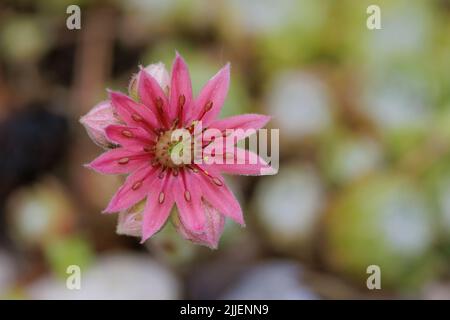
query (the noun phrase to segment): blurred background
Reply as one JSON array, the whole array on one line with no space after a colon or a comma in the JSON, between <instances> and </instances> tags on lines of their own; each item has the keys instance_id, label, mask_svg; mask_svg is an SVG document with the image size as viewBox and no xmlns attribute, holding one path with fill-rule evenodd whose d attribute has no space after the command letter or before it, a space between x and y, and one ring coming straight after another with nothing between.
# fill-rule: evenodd
<instances>
[{"instance_id":1,"label":"blurred background","mask_svg":"<svg viewBox=\"0 0 450 320\"><path fill-rule=\"evenodd\" d=\"M60 1L0 0L0 299L140 298L145 299L272 299L364 299L391 298L450 299L450 1L446 0L244 0L129 0L64 0ZM229 177L229 181L245 212L247 229L228 223L217 251L186 242L169 226L141 246L137 238L116 235L117 216L100 214L121 182L121 177L99 175L82 167L103 151L92 143L78 119L107 96L105 88L125 91L132 74L138 72L138 65L163 61L169 69L176 49L183 55L189 65L195 92L226 62L232 62L231 89L221 116L252 112L273 115L269 128L280 128L280 174L266 177ZM73 263L82 267L81 290L66 289L66 268ZM382 30L366 29L367 6L375 3L381 7ZM81 7L81 30L66 29L66 7L74 3ZM381 267L381 290L369 290L366 285L368 265Z\"/></svg>"}]
</instances>

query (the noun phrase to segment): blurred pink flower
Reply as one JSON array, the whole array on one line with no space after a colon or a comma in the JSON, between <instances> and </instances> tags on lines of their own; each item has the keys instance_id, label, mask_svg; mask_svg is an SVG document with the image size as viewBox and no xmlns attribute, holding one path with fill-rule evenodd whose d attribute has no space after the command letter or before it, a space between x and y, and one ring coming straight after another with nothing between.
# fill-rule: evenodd
<instances>
[{"instance_id":1,"label":"blurred pink flower","mask_svg":"<svg viewBox=\"0 0 450 320\"><path fill-rule=\"evenodd\" d=\"M109 91L110 104L116 116L108 118L112 123L104 128L105 140L112 142L118 147L105 152L87 166L101 173L108 174L128 174L124 184L113 197L104 213L121 212L118 227L118 233L141 236L143 242L160 230L170 215L172 207L176 205L179 216L174 219L176 228L183 237L196 243L216 248L223 229L225 217L229 217L239 224L244 226L244 221L241 207L222 177L221 172L232 174L257 175L274 173L263 159L250 151L239 149L234 159L256 157L257 163L209 164L192 160L188 162L174 162L173 154L179 151L180 140L173 140L173 134L175 130L184 128L196 140L194 127L199 123L205 128L215 128L225 137L225 129L260 129L270 120L269 116L253 114L236 116L221 120L217 118L228 92L230 73L229 63L206 83L197 98L193 98L190 74L184 61L177 53L173 66L169 85L169 76L162 63L156 64L141 70L131 81L129 88L131 98L123 93ZM208 157L205 147L215 142L201 140L202 157ZM144 209L138 213L130 208L145 201ZM89 133L92 126L86 126L88 116L92 111L88 115L82 118ZM238 135L237 140L243 139L247 135Z\"/></svg>"}]
</instances>

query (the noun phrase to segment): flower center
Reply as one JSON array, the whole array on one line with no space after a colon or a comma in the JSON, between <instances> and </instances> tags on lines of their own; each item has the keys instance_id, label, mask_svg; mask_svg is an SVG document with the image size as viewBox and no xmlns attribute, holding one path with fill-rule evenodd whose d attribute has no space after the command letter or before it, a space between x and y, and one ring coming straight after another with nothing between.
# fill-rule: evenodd
<instances>
[{"instance_id":1,"label":"flower center","mask_svg":"<svg viewBox=\"0 0 450 320\"><path fill-rule=\"evenodd\" d=\"M155 159L161 166L171 168L179 168L192 162L190 157L184 157L183 151L187 147L185 142L183 141L181 136L177 141L173 136L174 130L167 130L159 137L155 146Z\"/></svg>"}]
</instances>

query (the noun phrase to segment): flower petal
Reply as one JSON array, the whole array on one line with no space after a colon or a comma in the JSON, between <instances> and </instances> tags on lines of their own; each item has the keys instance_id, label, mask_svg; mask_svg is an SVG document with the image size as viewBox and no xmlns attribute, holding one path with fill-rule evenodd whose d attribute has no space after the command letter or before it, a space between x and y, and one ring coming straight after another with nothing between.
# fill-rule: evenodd
<instances>
[{"instance_id":1,"label":"flower petal","mask_svg":"<svg viewBox=\"0 0 450 320\"><path fill-rule=\"evenodd\" d=\"M139 127L131 127L114 125L110 125L105 130L107 138L111 141L129 149L132 148L139 148L142 150L143 147L149 146L154 144L153 140L149 133L145 130Z\"/></svg>"},{"instance_id":2,"label":"flower petal","mask_svg":"<svg viewBox=\"0 0 450 320\"><path fill-rule=\"evenodd\" d=\"M147 66L144 68L145 72L146 72L155 79L164 92L168 92L168 91L170 87L170 77L168 72L166 68L165 67L164 63L160 62L159 63L151 64Z\"/></svg>"},{"instance_id":3,"label":"flower petal","mask_svg":"<svg viewBox=\"0 0 450 320\"><path fill-rule=\"evenodd\" d=\"M145 242L149 238L159 231L167 220L174 203L174 199L172 190L173 180L172 175L167 175L162 179L155 179L153 183L150 186L148 192L146 205L143 212L142 237L141 243Z\"/></svg>"},{"instance_id":4,"label":"flower petal","mask_svg":"<svg viewBox=\"0 0 450 320\"><path fill-rule=\"evenodd\" d=\"M201 204L201 190L197 184L193 183L192 172L183 169L175 180L174 195L181 221L191 232L200 232L203 230L206 220Z\"/></svg>"},{"instance_id":5,"label":"flower petal","mask_svg":"<svg viewBox=\"0 0 450 320\"><path fill-rule=\"evenodd\" d=\"M173 120L177 117L181 107L182 109L182 123L185 124L189 117L191 112L193 99L192 86L189 71L187 66L183 58L177 52L176 57L173 63L171 77L170 100L171 107L169 111L170 113L170 119Z\"/></svg>"},{"instance_id":6,"label":"flower petal","mask_svg":"<svg viewBox=\"0 0 450 320\"><path fill-rule=\"evenodd\" d=\"M197 165L203 170L207 172L211 176L207 176L204 174L199 172L195 177L197 182L201 188L203 197L215 208L220 212L221 212L243 226L245 225L242 210L237 200L231 191L227 186L223 178L218 171L217 171L211 166L205 166Z\"/></svg>"},{"instance_id":7,"label":"flower petal","mask_svg":"<svg viewBox=\"0 0 450 320\"><path fill-rule=\"evenodd\" d=\"M228 92L230 77L230 64L228 63L214 76L208 81L201 91L195 102L195 112L194 110L195 119L201 120L203 127L207 127L217 117L220 112Z\"/></svg>"},{"instance_id":8,"label":"flower petal","mask_svg":"<svg viewBox=\"0 0 450 320\"><path fill-rule=\"evenodd\" d=\"M272 175L277 173L265 160L252 151L246 150L236 147L234 151L226 153L223 157L217 153L216 157L221 157L219 158L222 162L221 164L215 163L211 165L216 169L224 173L238 175L252 175L256 176L265 175Z\"/></svg>"},{"instance_id":9,"label":"flower petal","mask_svg":"<svg viewBox=\"0 0 450 320\"><path fill-rule=\"evenodd\" d=\"M148 190L149 185L157 178L157 169L145 163L141 168L138 169L128 176L126 180L113 197L107 207L104 211L104 213L111 213L116 212L127 209L134 205L146 197Z\"/></svg>"},{"instance_id":10,"label":"flower petal","mask_svg":"<svg viewBox=\"0 0 450 320\"><path fill-rule=\"evenodd\" d=\"M138 93L140 100L144 104L149 107L152 112L156 116L160 126L169 127L170 123L168 122L170 113L170 106L166 95L156 80L149 74L142 69L139 74Z\"/></svg>"},{"instance_id":11,"label":"flower petal","mask_svg":"<svg viewBox=\"0 0 450 320\"><path fill-rule=\"evenodd\" d=\"M141 166L149 161L151 156L148 153L142 152L137 153L136 151L124 149L125 148L117 148L108 151L102 154L97 158L90 163L85 166L90 168L100 173L109 174L123 174L132 172L137 169Z\"/></svg>"},{"instance_id":12,"label":"flower petal","mask_svg":"<svg viewBox=\"0 0 450 320\"><path fill-rule=\"evenodd\" d=\"M151 64L142 69L144 71L154 78L166 94L169 92L170 82L170 78L165 66L162 62L158 62L160 63ZM129 84L129 92L130 96L134 98L139 99L138 90L138 86L139 76L138 74L133 76Z\"/></svg>"},{"instance_id":13,"label":"flower petal","mask_svg":"<svg viewBox=\"0 0 450 320\"><path fill-rule=\"evenodd\" d=\"M257 114L245 114L241 115L233 116L223 119L214 120L209 127L217 129L221 131L232 130L236 130L233 132L237 139L239 140L243 139L250 135L255 133L259 129L263 127L270 121L271 117L269 116Z\"/></svg>"},{"instance_id":14,"label":"flower petal","mask_svg":"<svg viewBox=\"0 0 450 320\"><path fill-rule=\"evenodd\" d=\"M122 124L119 118L115 116L110 101L103 101L91 109L87 114L80 118L80 122L85 128L90 138L98 145L105 148L111 147L111 141L109 141L105 135L105 129L108 125L115 124Z\"/></svg>"},{"instance_id":15,"label":"flower petal","mask_svg":"<svg viewBox=\"0 0 450 320\"><path fill-rule=\"evenodd\" d=\"M122 93L118 92L111 91L109 92L112 104L115 109L119 115L121 119L123 119L128 126L134 127L138 126L143 128L150 132L150 133L154 133L154 129L160 127L158 120L152 110L144 105L136 102L126 95Z\"/></svg>"}]
</instances>

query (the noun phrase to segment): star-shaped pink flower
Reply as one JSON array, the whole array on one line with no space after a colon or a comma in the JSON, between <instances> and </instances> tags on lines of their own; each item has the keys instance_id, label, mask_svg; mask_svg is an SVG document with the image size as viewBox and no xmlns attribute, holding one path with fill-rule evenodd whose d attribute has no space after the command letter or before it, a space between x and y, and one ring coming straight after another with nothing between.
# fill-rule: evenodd
<instances>
[{"instance_id":1,"label":"star-shaped pink flower","mask_svg":"<svg viewBox=\"0 0 450 320\"><path fill-rule=\"evenodd\" d=\"M81 119L92 139L97 143L105 147L116 146L101 155L86 166L104 174L128 174L125 182L113 197L106 209L106 213L120 212L118 232L141 236L144 241L159 231L167 220L173 207L177 207L179 216L175 220L175 226L183 237L194 242L216 248L224 226L225 216L244 226L242 209L235 197L225 183L221 173L245 175L273 174L274 172L264 160L252 152L238 148L231 155L233 160L242 160L222 163L208 163L195 161L195 157L190 161L181 163L174 161L173 154L180 144L179 140L173 141L174 130L184 129L192 138L196 139L195 127L200 123L203 129L216 129L225 137L227 131L231 129L256 130L261 128L271 119L264 115L250 114L235 116L224 119L217 119L228 92L231 65L227 64L205 84L197 98L193 97L189 71L183 59L177 54L173 64L171 78L162 64L155 64L141 70L130 82L130 96L117 92L109 91L110 100L100 104ZM211 144L217 143L212 139L208 141L201 137L201 157L216 156L230 157L229 152L219 146L209 155ZM145 201L142 211L136 212L129 209ZM244 139L247 134L238 134L237 139ZM249 158L257 159L250 163Z\"/></svg>"}]
</instances>

